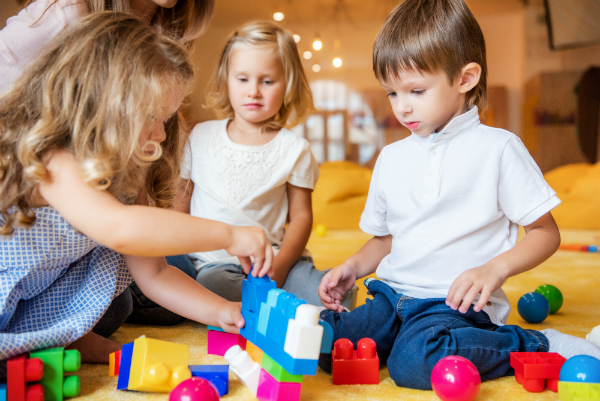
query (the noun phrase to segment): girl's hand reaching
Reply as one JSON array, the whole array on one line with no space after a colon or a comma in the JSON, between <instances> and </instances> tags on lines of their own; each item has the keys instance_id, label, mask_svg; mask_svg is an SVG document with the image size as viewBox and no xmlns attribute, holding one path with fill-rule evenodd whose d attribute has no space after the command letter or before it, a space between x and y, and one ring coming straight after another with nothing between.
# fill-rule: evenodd
<instances>
[{"instance_id":1,"label":"girl's hand reaching","mask_svg":"<svg viewBox=\"0 0 600 401\"><path fill-rule=\"evenodd\" d=\"M343 311L344 307L341 305L341 301L346 294L355 284L357 277L356 270L349 264L346 262L331 270L324 276L319 286L318 291L322 304L327 308L338 313Z\"/></svg>"},{"instance_id":2,"label":"girl's hand reaching","mask_svg":"<svg viewBox=\"0 0 600 401\"><path fill-rule=\"evenodd\" d=\"M272 264L273 260L273 249L263 230L259 227L245 226L236 226L231 228L233 229L233 237L230 246L225 248L227 252L238 257L243 269L246 274L251 274L255 277L257 276L262 277L266 275L272 277L274 273ZM252 262L250 257L254 257L254 269Z\"/></svg>"},{"instance_id":3,"label":"girl's hand reaching","mask_svg":"<svg viewBox=\"0 0 600 401\"><path fill-rule=\"evenodd\" d=\"M223 306L219 308L217 319L218 321L218 326L222 328L228 333L239 334L240 329L245 326L245 322L241 312L241 302L230 302L226 301Z\"/></svg>"}]
</instances>

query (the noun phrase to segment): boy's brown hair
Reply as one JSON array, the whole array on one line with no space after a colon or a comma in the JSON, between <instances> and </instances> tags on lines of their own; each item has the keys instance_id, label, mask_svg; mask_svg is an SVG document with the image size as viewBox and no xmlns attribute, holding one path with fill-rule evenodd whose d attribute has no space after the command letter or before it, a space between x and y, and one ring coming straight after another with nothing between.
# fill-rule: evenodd
<instances>
[{"instance_id":1,"label":"boy's brown hair","mask_svg":"<svg viewBox=\"0 0 600 401\"><path fill-rule=\"evenodd\" d=\"M394 9L377 35L373 52L373 68L377 79L384 83L390 78L397 78L400 71L421 71L429 73L444 71L452 84L459 75L463 67L473 61L481 66L481 76L478 84L466 94L467 107L478 106L479 110L483 110L487 102L487 70L485 41L479 25L463 0L407 0Z\"/></svg>"}]
</instances>

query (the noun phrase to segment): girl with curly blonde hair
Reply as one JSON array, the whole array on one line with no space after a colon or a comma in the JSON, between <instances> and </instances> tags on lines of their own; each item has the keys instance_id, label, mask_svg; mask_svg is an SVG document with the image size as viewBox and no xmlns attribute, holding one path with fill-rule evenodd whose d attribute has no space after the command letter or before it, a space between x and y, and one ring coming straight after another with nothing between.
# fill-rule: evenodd
<instances>
[{"instance_id":1,"label":"girl with curly blonde hair","mask_svg":"<svg viewBox=\"0 0 600 401\"><path fill-rule=\"evenodd\" d=\"M178 121L177 110L194 77L185 47L161 35L139 19L123 13L101 12L85 17L60 34L53 43L22 75L0 101L0 360L41 347L70 345L81 350L84 362L107 362L109 353L118 350L120 346L91 331L117 295L126 289L132 277L151 299L183 316L235 332L244 324L239 305L212 294L180 271L166 264L164 255L224 249L238 256L246 271L251 271L250 257L254 257L254 268L261 277L271 270L272 250L262 230L252 227L235 227L222 223L193 217L170 210L178 177L182 134L170 128Z\"/></svg>"}]
</instances>

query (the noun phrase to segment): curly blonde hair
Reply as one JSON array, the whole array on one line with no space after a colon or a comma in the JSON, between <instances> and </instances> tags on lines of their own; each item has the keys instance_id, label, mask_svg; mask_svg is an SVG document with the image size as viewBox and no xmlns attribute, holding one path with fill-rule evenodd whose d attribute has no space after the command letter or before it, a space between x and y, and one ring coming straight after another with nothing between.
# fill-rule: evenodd
<instances>
[{"instance_id":1,"label":"curly blonde hair","mask_svg":"<svg viewBox=\"0 0 600 401\"><path fill-rule=\"evenodd\" d=\"M171 8L158 7L156 17L163 33L164 34L184 43L189 43L201 35L207 27L213 12L214 6L214 0L178 0L175 6ZM131 12L130 0L84 0L90 13L106 11L125 12ZM26 6L37 0L27 0L25 4ZM55 3L59 0L54 0L50 5Z\"/></svg>"},{"instance_id":2,"label":"curly blonde hair","mask_svg":"<svg viewBox=\"0 0 600 401\"><path fill-rule=\"evenodd\" d=\"M271 48L279 54L283 63L286 82L286 89L282 106L272 121L268 122L263 128L276 130L295 126L302 123L314 110L312 93L303 69L296 44L290 32L273 23L266 21L255 21L246 24L232 34L223 51L218 66L213 75L208 89L206 107L213 109L219 118L234 118L234 111L230 102L227 82L228 78L229 62L232 52L241 45L245 45L257 48Z\"/></svg>"},{"instance_id":3,"label":"curly blonde hair","mask_svg":"<svg viewBox=\"0 0 600 401\"><path fill-rule=\"evenodd\" d=\"M38 59L32 64L0 99L0 195L0 235L11 235L15 225L30 226L35 220L31 206L38 184L48 176L46 163L54 152L61 150L69 151L82 166L85 180L92 187L108 191L124 203L131 204L143 199L144 203L164 208L171 207L177 181L184 138L178 113L165 122L166 140L161 144L152 142L153 154L139 146L140 133L152 122L153 116L164 113L165 98L174 93L187 93L193 78L193 70L183 45L156 33L151 27L129 14L110 12L99 12L83 18L61 33Z\"/></svg>"}]
</instances>

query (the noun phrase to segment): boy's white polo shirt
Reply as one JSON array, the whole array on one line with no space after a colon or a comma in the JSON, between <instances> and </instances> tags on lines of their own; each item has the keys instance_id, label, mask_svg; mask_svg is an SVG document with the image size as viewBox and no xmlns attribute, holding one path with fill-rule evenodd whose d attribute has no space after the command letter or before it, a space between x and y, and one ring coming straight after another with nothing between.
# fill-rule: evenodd
<instances>
[{"instance_id":1,"label":"boy's white polo shirt","mask_svg":"<svg viewBox=\"0 0 600 401\"><path fill-rule=\"evenodd\" d=\"M494 257L512 248L516 243L519 225L526 227L561 203L553 189L546 183L540 170L518 137L507 131L480 124L477 107L455 118L434 138L415 135L389 145L382 150L375 167L365 208L361 218L360 227L364 232L376 236L393 235L392 252L382 260L375 274L401 294L420 298L445 298L452 283L463 271L482 265ZM506 324L511 305L501 289L494 292L485 310L495 324Z\"/></svg>"}]
</instances>

